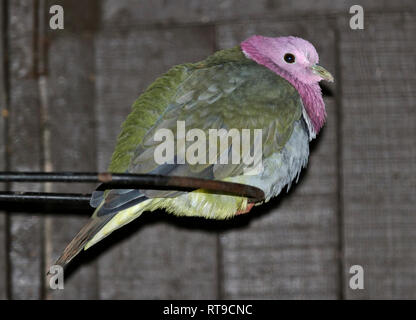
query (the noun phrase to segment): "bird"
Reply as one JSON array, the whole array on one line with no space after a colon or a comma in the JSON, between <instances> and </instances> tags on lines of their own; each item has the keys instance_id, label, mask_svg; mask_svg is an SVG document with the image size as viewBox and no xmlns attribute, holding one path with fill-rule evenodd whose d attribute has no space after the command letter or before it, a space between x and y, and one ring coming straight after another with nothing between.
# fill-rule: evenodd
<instances>
[{"instance_id":1,"label":"bird","mask_svg":"<svg viewBox=\"0 0 416 320\"><path fill-rule=\"evenodd\" d=\"M323 80L334 82L333 76L319 64L319 57L315 48L309 41L293 36L269 37L254 34L234 47L218 51L201 61L176 65L154 81L133 103L132 110L122 125L108 171L118 173L152 174L191 177L240 183L260 188L266 197L259 205L280 194L285 187L289 189L293 181L297 182L300 172L307 164L309 156L309 143L317 136L324 124L327 116L319 82ZM55 264L64 267L82 250L86 250L106 237L114 231L136 219L144 212L162 209L177 216L193 216L211 219L228 219L249 212L254 206L244 197L212 193L201 189L190 191L120 189L94 191L89 204L96 209L89 220L65 249ZM217 143L209 144L207 152L211 161L192 163L184 158L182 151L193 143L185 136L180 136L178 125L181 121L190 129L197 129L208 135L213 130L261 130L257 137L246 141L243 146L251 153L256 147L261 144L261 154L254 172L245 161L218 161L223 155L225 160L231 160L233 144L238 144L232 139L230 148L218 148ZM177 148L173 152L173 161L159 162L154 156L164 142L155 137L164 130L170 130Z\"/></svg>"}]
</instances>

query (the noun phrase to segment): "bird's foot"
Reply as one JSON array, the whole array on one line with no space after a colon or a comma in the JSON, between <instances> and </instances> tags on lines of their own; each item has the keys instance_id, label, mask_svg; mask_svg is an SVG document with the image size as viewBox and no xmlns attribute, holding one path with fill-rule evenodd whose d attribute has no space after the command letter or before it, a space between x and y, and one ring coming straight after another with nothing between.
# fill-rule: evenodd
<instances>
[{"instance_id":1,"label":"bird's foot","mask_svg":"<svg viewBox=\"0 0 416 320\"><path fill-rule=\"evenodd\" d=\"M239 211L236 212L236 215L239 215L247 213L253 208L254 204L255 203L251 203L247 205L246 209Z\"/></svg>"}]
</instances>

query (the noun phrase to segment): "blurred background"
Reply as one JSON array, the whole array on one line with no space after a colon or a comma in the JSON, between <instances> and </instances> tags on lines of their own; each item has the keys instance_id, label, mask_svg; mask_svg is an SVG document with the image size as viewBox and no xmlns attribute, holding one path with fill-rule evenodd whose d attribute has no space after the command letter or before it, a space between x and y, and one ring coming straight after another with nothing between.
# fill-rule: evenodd
<instances>
[{"instance_id":1,"label":"blurred background","mask_svg":"<svg viewBox=\"0 0 416 320\"><path fill-rule=\"evenodd\" d=\"M416 3L411 0L385 1L359 1L365 13L364 30L351 30L349 8L358 1L215 0L170 1L96 0L81 1L1 0L0 91L0 170L29 171L87 171L106 170L122 123L135 99L149 84L175 64L200 60L220 49L233 46L253 34L272 36L293 35L307 39L316 46L322 64L337 80L326 88L327 125L312 146L310 161L299 182L289 192L243 216L223 222L192 218L175 218L163 212L146 214L76 259L66 274L65 290L50 290L44 272L86 221L90 212L67 208L27 208L15 210L0 206L0 299L237 299L377 299L416 298ZM90 193L95 186L14 184L5 186L10 190ZM49 9L54 3L64 7L64 30L51 30ZM351 290L350 267L358 264L364 269L364 290Z\"/></svg>"}]
</instances>

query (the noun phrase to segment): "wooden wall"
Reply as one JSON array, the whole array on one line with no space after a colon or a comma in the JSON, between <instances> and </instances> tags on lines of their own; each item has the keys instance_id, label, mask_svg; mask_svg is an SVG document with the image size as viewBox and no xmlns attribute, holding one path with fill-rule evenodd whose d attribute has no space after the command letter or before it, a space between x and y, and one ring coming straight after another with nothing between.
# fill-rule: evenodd
<instances>
[{"instance_id":1,"label":"wooden wall","mask_svg":"<svg viewBox=\"0 0 416 320\"><path fill-rule=\"evenodd\" d=\"M244 216L225 222L173 217L161 212L147 214L82 255L68 271L64 290L49 290L44 275L46 268L81 227L89 215L67 212L6 212L0 207L0 299L120 299L155 298L212 299L218 298L271 299L416 298L416 6L414 1L360 1L365 11L365 30L349 29L349 8L355 1L214 0L143 1L123 0L56 1L44 0L2 0L0 10L0 170L92 171L106 169L122 122L136 97L157 77L173 65L202 59L217 50L235 45L252 34L301 36L316 45L322 64L335 75L336 83L328 86L332 95L325 97L328 113L328 122L318 139L312 143L310 161L298 184L285 194ZM3 187L14 190L69 192L90 192L94 186L18 184ZM65 30L49 30L49 6L60 3L65 9ZM357 264L363 266L365 273L365 290L349 289L350 267Z\"/></svg>"}]
</instances>

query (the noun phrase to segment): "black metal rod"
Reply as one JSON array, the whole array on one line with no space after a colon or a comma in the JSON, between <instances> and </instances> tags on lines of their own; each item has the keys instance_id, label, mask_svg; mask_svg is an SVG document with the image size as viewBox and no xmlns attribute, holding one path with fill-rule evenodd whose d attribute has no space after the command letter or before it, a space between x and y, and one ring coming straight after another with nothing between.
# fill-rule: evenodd
<instances>
[{"instance_id":1,"label":"black metal rod","mask_svg":"<svg viewBox=\"0 0 416 320\"><path fill-rule=\"evenodd\" d=\"M0 172L0 182L38 182L43 183L47 182L86 183L102 183L96 190L117 189L123 188L130 189L180 190L183 191L190 191L198 189L203 189L215 193L239 196L249 198L251 202L258 202L264 200L264 194L261 189L247 185L237 183L186 177L170 176L166 176L146 174L119 174L92 172L85 173L69 172ZM32 199L35 201L36 193L12 192L1 192L0 201L19 201L18 198L22 201ZM76 195L37 193L37 194L43 201L60 197L67 200L85 197L87 195Z\"/></svg>"},{"instance_id":2,"label":"black metal rod","mask_svg":"<svg viewBox=\"0 0 416 320\"><path fill-rule=\"evenodd\" d=\"M88 203L91 197L91 194L84 194L62 193L52 193L30 192L14 192L9 191L5 192L0 192L0 202L16 202L20 203L22 202L39 203L43 203L46 201L57 203L75 202L84 203Z\"/></svg>"}]
</instances>

